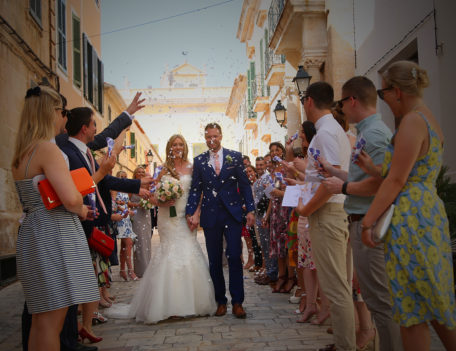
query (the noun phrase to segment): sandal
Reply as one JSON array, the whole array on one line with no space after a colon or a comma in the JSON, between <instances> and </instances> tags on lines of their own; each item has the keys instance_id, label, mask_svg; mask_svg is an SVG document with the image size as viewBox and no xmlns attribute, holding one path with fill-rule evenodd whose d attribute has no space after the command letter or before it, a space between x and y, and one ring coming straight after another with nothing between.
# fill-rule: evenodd
<instances>
[{"instance_id":1,"label":"sandal","mask_svg":"<svg viewBox=\"0 0 456 351\"><path fill-rule=\"evenodd\" d=\"M94 312L93 314L94 316L92 318L92 325L101 324L105 323L109 320L107 318L103 316L100 312Z\"/></svg>"},{"instance_id":2,"label":"sandal","mask_svg":"<svg viewBox=\"0 0 456 351\"><path fill-rule=\"evenodd\" d=\"M272 293L279 293L283 287L287 282L288 277L284 275L285 276L280 276L277 281L274 288L273 287Z\"/></svg>"},{"instance_id":3,"label":"sandal","mask_svg":"<svg viewBox=\"0 0 456 351\"><path fill-rule=\"evenodd\" d=\"M128 281L128 277L126 273L126 270L120 270L119 273L120 277L125 281Z\"/></svg>"},{"instance_id":4,"label":"sandal","mask_svg":"<svg viewBox=\"0 0 456 351\"><path fill-rule=\"evenodd\" d=\"M128 272L128 276L134 281L139 281L139 279L136 275L133 270L129 270Z\"/></svg>"},{"instance_id":5,"label":"sandal","mask_svg":"<svg viewBox=\"0 0 456 351\"><path fill-rule=\"evenodd\" d=\"M280 293L290 293L290 292L297 283L296 277L292 276L294 277L287 277L287 281L285 285L280 289Z\"/></svg>"}]
</instances>

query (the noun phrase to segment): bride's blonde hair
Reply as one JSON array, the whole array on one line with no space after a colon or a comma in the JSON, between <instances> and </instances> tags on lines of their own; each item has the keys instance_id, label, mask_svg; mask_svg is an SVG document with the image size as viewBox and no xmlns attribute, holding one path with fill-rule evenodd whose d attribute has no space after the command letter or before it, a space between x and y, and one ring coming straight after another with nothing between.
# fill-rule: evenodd
<instances>
[{"instance_id":1,"label":"bride's blonde hair","mask_svg":"<svg viewBox=\"0 0 456 351\"><path fill-rule=\"evenodd\" d=\"M185 162L187 161L188 153L188 147L187 143L185 139L182 135L178 134L173 134L170 138L167 143L166 148L166 160L164 165L168 173L173 177L177 179L180 179L178 174L176 170L175 169L174 157L172 151L172 146L176 139L181 139L184 145L184 148L182 156L182 160Z\"/></svg>"}]
</instances>

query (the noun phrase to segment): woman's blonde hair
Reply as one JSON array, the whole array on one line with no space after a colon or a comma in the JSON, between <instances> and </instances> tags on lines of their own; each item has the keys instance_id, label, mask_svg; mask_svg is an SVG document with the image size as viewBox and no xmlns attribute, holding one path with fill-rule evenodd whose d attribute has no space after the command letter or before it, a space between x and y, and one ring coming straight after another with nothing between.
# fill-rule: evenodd
<instances>
[{"instance_id":1,"label":"woman's blonde hair","mask_svg":"<svg viewBox=\"0 0 456 351\"><path fill-rule=\"evenodd\" d=\"M408 94L421 97L423 88L427 87L429 85L429 81L426 70L425 70L420 67L414 61L397 61L390 65L386 71L381 75L388 86L393 86Z\"/></svg>"},{"instance_id":2,"label":"woman's blonde hair","mask_svg":"<svg viewBox=\"0 0 456 351\"><path fill-rule=\"evenodd\" d=\"M136 176L139 170L141 169L145 171L145 168L141 166L138 166L133 172L133 179L136 179Z\"/></svg>"},{"instance_id":3,"label":"woman's blonde hair","mask_svg":"<svg viewBox=\"0 0 456 351\"><path fill-rule=\"evenodd\" d=\"M128 174L124 171L122 170L120 170L116 173L116 177L120 177L122 173Z\"/></svg>"},{"instance_id":4,"label":"woman's blonde hair","mask_svg":"<svg viewBox=\"0 0 456 351\"><path fill-rule=\"evenodd\" d=\"M188 153L188 146L185 139L182 135L178 134L176 134L171 136L167 143L166 148L166 160L164 165L166 169L170 174L173 178L179 179L179 176L176 170L175 171L174 157L172 153L172 146L175 140L177 139L181 139L184 145L184 151L183 149L182 159L183 161L187 161Z\"/></svg>"},{"instance_id":5,"label":"woman's blonde hair","mask_svg":"<svg viewBox=\"0 0 456 351\"><path fill-rule=\"evenodd\" d=\"M58 92L49 87L44 86L40 86L33 89L33 93L26 96L21 114L17 136L16 138L14 154L12 164L14 168L18 167L20 162L36 143L43 140L48 141L55 136L55 109L59 107L62 108L62 100Z\"/></svg>"}]
</instances>

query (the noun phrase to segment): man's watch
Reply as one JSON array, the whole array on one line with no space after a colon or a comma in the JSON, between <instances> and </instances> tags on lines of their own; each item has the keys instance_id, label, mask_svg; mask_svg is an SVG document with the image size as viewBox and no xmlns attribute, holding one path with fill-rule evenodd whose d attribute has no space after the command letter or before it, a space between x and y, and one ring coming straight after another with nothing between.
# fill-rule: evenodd
<instances>
[{"instance_id":1,"label":"man's watch","mask_svg":"<svg viewBox=\"0 0 456 351\"><path fill-rule=\"evenodd\" d=\"M347 190L347 186L349 182L347 181L345 181L342 186L342 191L341 189L342 194L347 195L348 195Z\"/></svg>"}]
</instances>

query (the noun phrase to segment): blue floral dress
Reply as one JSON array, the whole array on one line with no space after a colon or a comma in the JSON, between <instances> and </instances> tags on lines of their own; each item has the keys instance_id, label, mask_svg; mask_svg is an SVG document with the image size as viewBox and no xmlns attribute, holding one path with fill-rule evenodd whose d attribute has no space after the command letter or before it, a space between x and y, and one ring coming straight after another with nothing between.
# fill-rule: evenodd
<instances>
[{"instance_id":1,"label":"blue floral dress","mask_svg":"<svg viewBox=\"0 0 456 351\"><path fill-rule=\"evenodd\" d=\"M456 328L456 316L452 260L448 220L442 200L438 197L436 187L436 179L442 164L442 156L443 150L438 136L424 117L421 113L426 122L430 137L430 145L428 153L417 160L405 184L395 201L396 205L389 230L386 236L385 251L386 270L390 281L389 286L393 304L393 319L402 326L407 327L428 321L435 320L449 328ZM382 175L386 176L391 163L394 147L391 143L387 148L382 168Z\"/></svg>"},{"instance_id":2,"label":"blue floral dress","mask_svg":"<svg viewBox=\"0 0 456 351\"><path fill-rule=\"evenodd\" d=\"M136 234L133 232L132 225L130 218L130 216L127 216L127 217L117 222L116 221L118 234L117 237L119 239L129 238L134 239L136 238ZM116 196L116 201L122 201L126 204L117 207L118 211L122 211L123 209L127 208L127 204L130 200L128 194L120 192L118 192Z\"/></svg>"}]
</instances>

